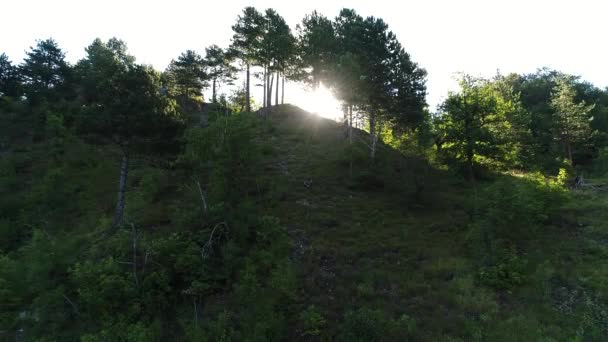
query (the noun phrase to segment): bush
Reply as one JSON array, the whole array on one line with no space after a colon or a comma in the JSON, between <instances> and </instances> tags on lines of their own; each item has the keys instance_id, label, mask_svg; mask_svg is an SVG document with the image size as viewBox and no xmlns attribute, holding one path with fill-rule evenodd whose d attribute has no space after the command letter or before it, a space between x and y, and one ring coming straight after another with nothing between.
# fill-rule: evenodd
<instances>
[{"instance_id":1,"label":"bush","mask_svg":"<svg viewBox=\"0 0 608 342\"><path fill-rule=\"evenodd\" d=\"M594 173L598 176L608 176L608 147L604 147L604 148L600 150L596 159L594 160L593 165L593 169Z\"/></svg>"},{"instance_id":2,"label":"bush","mask_svg":"<svg viewBox=\"0 0 608 342\"><path fill-rule=\"evenodd\" d=\"M387 318L383 311L363 308L362 309L347 312L337 340L347 342L354 342L359 341L363 342L376 341L404 341L414 334L416 327L416 321L408 315L404 314L398 319Z\"/></svg>"},{"instance_id":3,"label":"bush","mask_svg":"<svg viewBox=\"0 0 608 342\"><path fill-rule=\"evenodd\" d=\"M507 251L503 251L496 262L488 266L482 267L478 274L478 279L481 284L500 290L509 290L517 286L522 284L525 278L524 271L525 273L526 260L520 258L512 249Z\"/></svg>"},{"instance_id":4,"label":"bush","mask_svg":"<svg viewBox=\"0 0 608 342\"><path fill-rule=\"evenodd\" d=\"M566 192L559 183L546 179L539 173L526 178L501 178L483 190L480 195L475 206L479 206L475 224L479 226L484 239L497 240L506 240L516 244L521 241L532 238L541 224L545 223L566 199Z\"/></svg>"},{"instance_id":5,"label":"bush","mask_svg":"<svg viewBox=\"0 0 608 342\"><path fill-rule=\"evenodd\" d=\"M314 305L310 305L306 310L300 313L299 319L303 327L302 336L320 336L326 324L326 320Z\"/></svg>"}]
</instances>

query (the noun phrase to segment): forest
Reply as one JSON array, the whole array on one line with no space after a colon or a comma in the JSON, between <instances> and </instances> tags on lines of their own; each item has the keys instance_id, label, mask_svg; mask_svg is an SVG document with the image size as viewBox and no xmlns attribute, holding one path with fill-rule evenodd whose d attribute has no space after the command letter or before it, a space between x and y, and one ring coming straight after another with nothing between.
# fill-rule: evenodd
<instances>
[{"instance_id":1,"label":"forest","mask_svg":"<svg viewBox=\"0 0 608 342\"><path fill-rule=\"evenodd\" d=\"M245 7L231 23L232 37L229 46L183 51L162 72L137 61L120 38L94 39L76 63L67 62L66 53L53 38L38 39L19 63L0 53L0 340L15 341L607 341L608 335L608 92L579 77L541 66L532 74L499 73L489 79L463 73L458 75L459 90L449 92L436 110L427 105L427 71L406 50L384 20L344 8L332 19L314 10L292 28L276 10ZM313 90L325 85L342 105L341 121L327 120L285 102L285 83L299 83ZM264 89L261 102L252 97L253 87Z\"/></svg>"}]
</instances>

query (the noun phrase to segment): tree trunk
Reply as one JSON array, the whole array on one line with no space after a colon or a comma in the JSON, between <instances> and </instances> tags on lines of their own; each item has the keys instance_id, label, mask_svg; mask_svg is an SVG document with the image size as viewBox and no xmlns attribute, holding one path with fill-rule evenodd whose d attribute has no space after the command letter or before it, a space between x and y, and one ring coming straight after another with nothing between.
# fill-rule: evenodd
<instances>
[{"instance_id":1,"label":"tree trunk","mask_svg":"<svg viewBox=\"0 0 608 342\"><path fill-rule=\"evenodd\" d=\"M123 152L120 168L119 188L118 189L117 201L115 211L112 227L115 228L121 224L123 219L125 203L125 196L127 179L128 171L128 158L126 152Z\"/></svg>"},{"instance_id":2,"label":"tree trunk","mask_svg":"<svg viewBox=\"0 0 608 342\"><path fill-rule=\"evenodd\" d=\"M571 166L574 166L573 161L573 155L571 143L568 141L566 141L566 144L568 156L570 163Z\"/></svg>"},{"instance_id":3,"label":"tree trunk","mask_svg":"<svg viewBox=\"0 0 608 342\"><path fill-rule=\"evenodd\" d=\"M465 119L466 146L465 153L466 157L466 161L469 169L469 175L470 179L474 179L474 170L473 166L474 150L475 142L472 135L471 128L470 129L471 124L469 119Z\"/></svg>"},{"instance_id":4,"label":"tree trunk","mask_svg":"<svg viewBox=\"0 0 608 342\"><path fill-rule=\"evenodd\" d=\"M212 93L212 102L215 103L216 103L216 78L213 78Z\"/></svg>"},{"instance_id":5,"label":"tree trunk","mask_svg":"<svg viewBox=\"0 0 608 342\"><path fill-rule=\"evenodd\" d=\"M264 70L263 79L264 77L263 86L263 108L266 108L267 102L267 70L266 66L264 66Z\"/></svg>"},{"instance_id":6,"label":"tree trunk","mask_svg":"<svg viewBox=\"0 0 608 342\"><path fill-rule=\"evenodd\" d=\"M248 62L246 68L247 68L246 77L246 101L245 108L246 106L246 111L249 112L251 111L250 104L250 66Z\"/></svg>"},{"instance_id":7,"label":"tree trunk","mask_svg":"<svg viewBox=\"0 0 608 342\"><path fill-rule=\"evenodd\" d=\"M349 120L348 134L349 140L349 144L352 144L353 126L353 118L352 109L352 105L348 105L348 109L347 107L349 117L348 122Z\"/></svg>"},{"instance_id":8,"label":"tree trunk","mask_svg":"<svg viewBox=\"0 0 608 342\"><path fill-rule=\"evenodd\" d=\"M370 126L370 157L372 160L375 158L376 146L377 137L376 136L376 115L373 109L370 113L370 118L369 122Z\"/></svg>"},{"instance_id":9,"label":"tree trunk","mask_svg":"<svg viewBox=\"0 0 608 342\"><path fill-rule=\"evenodd\" d=\"M272 93L274 82L274 73L269 72L269 83L267 97L268 95L267 102L269 108L270 108L272 104Z\"/></svg>"},{"instance_id":10,"label":"tree trunk","mask_svg":"<svg viewBox=\"0 0 608 342\"><path fill-rule=\"evenodd\" d=\"M282 92L281 100L281 104L284 104L285 82L285 76L283 73L282 84L282 89L281 94Z\"/></svg>"},{"instance_id":11,"label":"tree trunk","mask_svg":"<svg viewBox=\"0 0 608 342\"><path fill-rule=\"evenodd\" d=\"M276 76L276 80L275 97L275 105L279 106L279 78L280 76L279 71L277 71Z\"/></svg>"}]
</instances>

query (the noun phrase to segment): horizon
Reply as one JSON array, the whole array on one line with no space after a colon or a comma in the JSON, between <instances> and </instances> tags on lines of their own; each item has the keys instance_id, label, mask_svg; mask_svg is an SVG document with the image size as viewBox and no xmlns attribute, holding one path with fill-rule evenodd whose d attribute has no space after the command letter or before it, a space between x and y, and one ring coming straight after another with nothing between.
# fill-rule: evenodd
<instances>
[{"instance_id":1,"label":"horizon","mask_svg":"<svg viewBox=\"0 0 608 342\"><path fill-rule=\"evenodd\" d=\"M6 13L22 13L36 7L31 20L36 25L22 25L21 16L13 15L0 23L0 30L11 33L11 38L2 42L0 53L5 52L14 64L19 64L30 46L34 46L37 40L51 37L57 41L71 64L84 57L84 49L97 37L105 40L114 37L124 40L139 63L150 64L162 72L169 62L187 49L193 49L203 56L205 47L215 44L227 48L232 36L232 26L245 6L252 5L258 9L273 8L284 17L293 30L306 14L315 10L333 20L341 8L354 8L360 15L383 18L401 42L414 61L427 70L427 102L432 112L457 85L453 77L460 72L490 78L499 71L504 74L512 73L527 74L544 67L576 75L602 89L608 86L608 70L602 66L608 58L608 51L599 43L601 33L606 27L601 18L608 6L598 1L584 1L577 3L542 1L526 4L522 1L488 4L481 1L468 1L458 4L437 0L424 3L391 4L387 1L378 1L371 4L361 1L310 1L298 4L287 4L273 0L250 2L238 0L211 6L213 13L207 14L206 4L187 0L174 1L167 7L157 1L151 4L139 1L126 3L117 1L77 3L67 0L60 0L52 3L34 0L8 3ZM302 85L290 81L286 86L286 101L298 105L305 93ZM251 91L256 99L260 98L261 88ZM417 15L402 15L401 10L411 11ZM570 25L559 25L567 20Z\"/></svg>"}]
</instances>

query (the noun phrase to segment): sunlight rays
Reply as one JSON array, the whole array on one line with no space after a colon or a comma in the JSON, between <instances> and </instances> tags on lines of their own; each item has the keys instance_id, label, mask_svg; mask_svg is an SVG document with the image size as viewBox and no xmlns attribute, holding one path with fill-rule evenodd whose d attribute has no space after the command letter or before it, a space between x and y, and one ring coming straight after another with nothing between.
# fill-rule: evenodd
<instances>
[{"instance_id":1,"label":"sunlight rays","mask_svg":"<svg viewBox=\"0 0 608 342\"><path fill-rule=\"evenodd\" d=\"M300 89L294 96L294 104L305 110L323 117L335 120L339 119L341 116L341 103L336 99L328 88L321 83L317 90L308 90Z\"/></svg>"}]
</instances>

